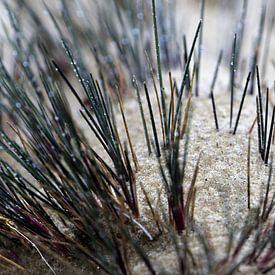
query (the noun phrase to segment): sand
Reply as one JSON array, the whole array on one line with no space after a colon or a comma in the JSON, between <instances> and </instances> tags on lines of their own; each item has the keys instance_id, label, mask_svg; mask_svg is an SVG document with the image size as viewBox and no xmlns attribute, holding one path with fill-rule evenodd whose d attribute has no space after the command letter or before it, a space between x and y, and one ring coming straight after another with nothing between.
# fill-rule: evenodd
<instances>
[{"instance_id":1,"label":"sand","mask_svg":"<svg viewBox=\"0 0 275 275\"><path fill-rule=\"evenodd\" d=\"M186 176L183 184L186 193L190 185L196 163L201 153L198 177L196 183L197 190L194 215L195 223L209 236L211 244L216 251L217 259L221 259L224 255L230 229L239 232L248 213L247 204L247 169L248 133L256 116L255 96L247 95L236 135L229 129L229 96L226 70L222 68L220 77L215 91L215 95L220 131L216 132L211 102L208 96L207 84L199 98L192 97L193 113L192 117ZM140 169L137 173L138 196L141 215L140 221L153 236L158 232L141 188L141 183L155 206L161 189L160 204L157 208L161 215L162 209L167 210L167 199L157 160L154 156L148 156L148 153L137 103L134 99L127 99L124 103L128 126L139 162ZM251 208L255 210L262 200L267 180L268 170L260 158L258 151L257 131L256 126L251 135ZM166 231L158 240L146 243L145 248L148 254L153 261L154 265L159 272L164 268L172 274L176 274L178 266L175 250ZM233 124L234 126L242 93L242 89L236 89ZM134 263L133 269L135 274L148 274L143 263ZM157 108L154 94L151 87L151 96L154 106L156 122L160 125L157 113ZM145 99L143 96L143 104L146 114L151 139L153 138ZM123 124L119 114L117 120L119 131L123 136ZM195 239L192 243L196 251L201 245ZM211 73L204 75L205 83L208 84ZM245 275L253 269L243 269ZM172 72L175 76L180 77L180 72ZM269 220L275 219L274 211ZM274 191L274 179L273 183L271 195ZM159 138L161 141L161 134L159 130Z\"/></svg>"}]
</instances>

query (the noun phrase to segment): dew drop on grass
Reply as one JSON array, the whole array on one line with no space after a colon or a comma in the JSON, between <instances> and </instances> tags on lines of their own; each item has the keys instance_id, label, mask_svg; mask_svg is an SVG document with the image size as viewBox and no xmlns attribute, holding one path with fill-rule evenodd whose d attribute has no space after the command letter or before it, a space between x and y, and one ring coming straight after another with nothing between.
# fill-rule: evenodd
<instances>
[{"instance_id":1,"label":"dew drop on grass","mask_svg":"<svg viewBox=\"0 0 275 275\"><path fill-rule=\"evenodd\" d=\"M76 158L74 154L70 154L70 158L71 157L73 162L76 162Z\"/></svg>"},{"instance_id":2,"label":"dew drop on grass","mask_svg":"<svg viewBox=\"0 0 275 275\"><path fill-rule=\"evenodd\" d=\"M129 39L126 37L124 37L124 39L123 37L121 41L122 45L124 45L124 46L129 44Z\"/></svg>"},{"instance_id":3,"label":"dew drop on grass","mask_svg":"<svg viewBox=\"0 0 275 275\"><path fill-rule=\"evenodd\" d=\"M140 32L138 28L134 28L133 30L132 28L132 32L133 36L139 36Z\"/></svg>"},{"instance_id":4,"label":"dew drop on grass","mask_svg":"<svg viewBox=\"0 0 275 275\"><path fill-rule=\"evenodd\" d=\"M53 98L54 96L54 92L50 91L48 94L48 96L49 98Z\"/></svg>"},{"instance_id":5,"label":"dew drop on grass","mask_svg":"<svg viewBox=\"0 0 275 275\"><path fill-rule=\"evenodd\" d=\"M20 109L21 107L21 103L20 102L16 102L15 107L16 105L16 108Z\"/></svg>"}]
</instances>

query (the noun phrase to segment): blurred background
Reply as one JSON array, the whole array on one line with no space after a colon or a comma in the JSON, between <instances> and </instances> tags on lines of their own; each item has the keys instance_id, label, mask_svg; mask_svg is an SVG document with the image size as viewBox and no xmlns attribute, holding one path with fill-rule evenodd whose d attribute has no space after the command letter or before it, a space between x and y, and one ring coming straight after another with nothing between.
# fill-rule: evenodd
<instances>
[{"instance_id":1,"label":"blurred background","mask_svg":"<svg viewBox=\"0 0 275 275\"><path fill-rule=\"evenodd\" d=\"M202 71L212 69L216 62L221 48L224 53L223 65L229 68L234 34L237 34L237 45L239 49L239 71L246 73L252 65L256 49L260 45L258 52L259 65L263 76L269 84L274 80L270 76L274 71L273 59L268 58L275 47L274 30L273 26L274 20L275 1L261 0L194 0L158 0L157 9L162 59L162 64L166 70L178 70L184 67L184 38L186 41L187 53L190 49L195 32L200 19L203 13L203 27L201 48L197 47L196 58L201 49L201 61ZM96 74L103 74L108 80L108 85L112 86L116 83L130 82L133 75L142 82L147 79L149 72L146 53L155 67L156 62L155 57L151 4L151 0L106 0L102 1L76 0L47 0L46 5L57 21L62 33L73 45L75 57L81 65ZM41 1L23 0L8 1L8 5L15 7L22 29L27 43L41 45L45 45L52 57L65 66L66 59L62 59L63 54L60 45L60 36L50 17L49 13ZM2 24L0 32L2 44L2 55L6 61L11 54L10 48L5 48L6 35L4 29L10 30L9 15L7 7L1 10ZM201 9L204 1L205 8Z\"/></svg>"}]
</instances>

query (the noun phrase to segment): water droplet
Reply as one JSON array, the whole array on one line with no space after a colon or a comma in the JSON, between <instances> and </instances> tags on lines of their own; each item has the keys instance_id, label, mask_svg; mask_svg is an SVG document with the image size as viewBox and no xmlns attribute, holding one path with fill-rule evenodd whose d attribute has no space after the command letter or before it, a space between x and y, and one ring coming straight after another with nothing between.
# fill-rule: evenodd
<instances>
[{"instance_id":1,"label":"water droplet","mask_svg":"<svg viewBox=\"0 0 275 275\"><path fill-rule=\"evenodd\" d=\"M54 96L54 94L51 90L48 94L49 99L50 98L53 98Z\"/></svg>"},{"instance_id":2,"label":"water droplet","mask_svg":"<svg viewBox=\"0 0 275 275\"><path fill-rule=\"evenodd\" d=\"M24 61L23 64L24 67L28 67L29 66L29 62L28 61Z\"/></svg>"},{"instance_id":3,"label":"water droplet","mask_svg":"<svg viewBox=\"0 0 275 275\"><path fill-rule=\"evenodd\" d=\"M138 28L134 28L133 30L132 28L132 32L133 36L139 36L140 32Z\"/></svg>"},{"instance_id":4,"label":"water droplet","mask_svg":"<svg viewBox=\"0 0 275 275\"><path fill-rule=\"evenodd\" d=\"M129 43L129 39L126 37L124 37L124 39L123 37L121 41L122 45L128 45Z\"/></svg>"},{"instance_id":5,"label":"water droplet","mask_svg":"<svg viewBox=\"0 0 275 275\"><path fill-rule=\"evenodd\" d=\"M20 102L16 102L15 107L16 105L16 108L20 109L21 107L21 103Z\"/></svg>"},{"instance_id":6,"label":"water droplet","mask_svg":"<svg viewBox=\"0 0 275 275\"><path fill-rule=\"evenodd\" d=\"M43 14L47 16L49 16L49 14L47 10L43 10Z\"/></svg>"}]
</instances>

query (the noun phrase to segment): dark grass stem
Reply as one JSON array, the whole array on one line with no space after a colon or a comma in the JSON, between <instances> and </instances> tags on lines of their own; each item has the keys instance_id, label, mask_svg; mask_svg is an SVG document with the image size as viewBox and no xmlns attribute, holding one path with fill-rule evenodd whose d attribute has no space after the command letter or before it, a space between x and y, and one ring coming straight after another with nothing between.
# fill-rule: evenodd
<instances>
[{"instance_id":1,"label":"dark grass stem","mask_svg":"<svg viewBox=\"0 0 275 275\"><path fill-rule=\"evenodd\" d=\"M136 91L139 107L142 120L143 127L145 136L145 138L148 150L148 155L150 156L152 152L150 142L150 140L147 127L146 121L145 117L142 103L140 95L140 91L137 83L135 77L133 80L133 84Z\"/></svg>"},{"instance_id":2,"label":"dark grass stem","mask_svg":"<svg viewBox=\"0 0 275 275\"><path fill-rule=\"evenodd\" d=\"M257 85L258 90L259 108L260 115L259 120L260 118L261 135L262 153L262 157L264 160L265 150L265 139L264 141L265 134L264 127L263 110L262 94L261 85L260 76L258 66L256 66Z\"/></svg>"},{"instance_id":3,"label":"dark grass stem","mask_svg":"<svg viewBox=\"0 0 275 275\"><path fill-rule=\"evenodd\" d=\"M170 138L173 145L174 139L174 120L175 106L174 93L174 89L172 79L172 75L170 71L169 73L170 91L171 93L170 104L169 120L170 122L169 124Z\"/></svg>"},{"instance_id":4,"label":"dark grass stem","mask_svg":"<svg viewBox=\"0 0 275 275\"><path fill-rule=\"evenodd\" d=\"M178 97L176 107L174 123L175 123L174 129L177 129L176 124L178 121L179 116L182 103L182 98L184 89L186 84L186 80L189 70L189 68L194 51L197 40L200 32L202 21L200 21L196 30L195 34L191 48L188 58L187 62L185 65L185 67L182 79Z\"/></svg>"},{"instance_id":5,"label":"dark grass stem","mask_svg":"<svg viewBox=\"0 0 275 275\"><path fill-rule=\"evenodd\" d=\"M247 162L247 208L250 209L251 205L250 191L251 181L251 136L249 135L248 141L248 145Z\"/></svg>"},{"instance_id":6,"label":"dark grass stem","mask_svg":"<svg viewBox=\"0 0 275 275\"><path fill-rule=\"evenodd\" d=\"M188 60L188 55L189 57L188 51L186 37L186 35L183 35L183 42L184 56L184 60L183 64L187 64ZM185 90L189 91L190 87L190 73L189 68L187 73L186 80L186 85L187 89ZM184 70L184 67L183 68Z\"/></svg>"},{"instance_id":7,"label":"dark grass stem","mask_svg":"<svg viewBox=\"0 0 275 275\"><path fill-rule=\"evenodd\" d=\"M221 50L219 54L218 60L216 66L212 81L210 89L210 91L209 95L211 96L211 93L213 93L215 88L216 83L219 71L220 66L223 56L223 50Z\"/></svg>"},{"instance_id":8,"label":"dark grass stem","mask_svg":"<svg viewBox=\"0 0 275 275\"><path fill-rule=\"evenodd\" d=\"M251 75L251 71L248 75L245 86L241 101L239 109L236 120L234 129L233 134L234 136L236 133L237 129L239 122L239 121L243 107L244 101L247 93L248 87L250 81Z\"/></svg>"},{"instance_id":9,"label":"dark grass stem","mask_svg":"<svg viewBox=\"0 0 275 275\"><path fill-rule=\"evenodd\" d=\"M212 106L214 119L215 123L216 130L219 131L219 127L217 115L216 106L214 95L214 94L212 91L211 94L210 94Z\"/></svg>"},{"instance_id":10,"label":"dark grass stem","mask_svg":"<svg viewBox=\"0 0 275 275\"><path fill-rule=\"evenodd\" d=\"M153 68L148 55L146 51L146 58L147 62L150 72L151 77L153 84L156 98L158 107L159 114L160 118L162 133L163 144L165 144L165 129L162 112L161 107L161 105L157 89L156 81L155 80Z\"/></svg>"},{"instance_id":11,"label":"dark grass stem","mask_svg":"<svg viewBox=\"0 0 275 275\"><path fill-rule=\"evenodd\" d=\"M223 51L221 50L219 55L217 63L214 74L210 90L210 95L212 106L214 118L216 130L219 131L219 127L217 115L216 108L215 100L214 95L214 90L218 74L220 65L222 60L223 55Z\"/></svg>"},{"instance_id":12,"label":"dark grass stem","mask_svg":"<svg viewBox=\"0 0 275 275\"><path fill-rule=\"evenodd\" d=\"M271 184L272 177L273 163L273 155L271 158L271 161L269 169L268 178L267 182L265 195L264 199L262 212L261 219L264 221L266 218L267 207L269 196ZM273 203L272 201L271 203Z\"/></svg>"},{"instance_id":13,"label":"dark grass stem","mask_svg":"<svg viewBox=\"0 0 275 275\"><path fill-rule=\"evenodd\" d=\"M158 73L158 77L160 85L160 90L162 106L162 110L164 126L165 130L166 138L167 140L167 130L168 132L167 123L166 103L166 101L164 91L163 80L162 76L161 57L158 32L157 16L156 9L156 5L155 0L152 0L152 8L153 18L154 32L155 42L157 61Z\"/></svg>"},{"instance_id":14,"label":"dark grass stem","mask_svg":"<svg viewBox=\"0 0 275 275\"><path fill-rule=\"evenodd\" d=\"M136 171L138 171L139 170L139 166L136 154L133 147L129 131L126 119L124 112L123 104L122 101L119 89L117 86L117 95L119 103L120 111L122 116L125 129L126 133L130 148L132 156Z\"/></svg>"},{"instance_id":15,"label":"dark grass stem","mask_svg":"<svg viewBox=\"0 0 275 275\"><path fill-rule=\"evenodd\" d=\"M194 83L195 77L196 67L195 64L193 70L192 74L191 83L189 93L187 100L186 106L183 119L183 123L182 128L180 134L180 138L183 139L184 135L185 135L187 130L189 117L189 113L191 108L192 95Z\"/></svg>"},{"instance_id":16,"label":"dark grass stem","mask_svg":"<svg viewBox=\"0 0 275 275\"><path fill-rule=\"evenodd\" d=\"M267 141L268 131L268 121L269 105L269 90L267 87L266 96L265 108L264 129L264 138L263 136L264 146L262 147L266 148Z\"/></svg>"},{"instance_id":17,"label":"dark grass stem","mask_svg":"<svg viewBox=\"0 0 275 275\"><path fill-rule=\"evenodd\" d=\"M230 99L230 129L232 126L233 115L234 99L235 79L236 67L236 51L237 35L235 34L233 43L231 59L230 68L231 75L230 86L231 90Z\"/></svg>"},{"instance_id":18,"label":"dark grass stem","mask_svg":"<svg viewBox=\"0 0 275 275\"><path fill-rule=\"evenodd\" d=\"M264 161L263 156L262 139L261 122L260 117L260 113L259 100L258 96L256 97L256 101L257 117L257 121L258 137L258 144L259 152L261 156L261 157Z\"/></svg>"},{"instance_id":19,"label":"dark grass stem","mask_svg":"<svg viewBox=\"0 0 275 275\"><path fill-rule=\"evenodd\" d=\"M156 156L159 158L161 155L160 147L159 144L157 131L155 123L154 115L151 103L149 94L146 83L144 83L144 88L147 102L149 110L151 123L152 128L155 142L156 150Z\"/></svg>"},{"instance_id":20,"label":"dark grass stem","mask_svg":"<svg viewBox=\"0 0 275 275\"><path fill-rule=\"evenodd\" d=\"M267 166L268 162L270 151L272 140L272 138L274 134L275 130L274 131L275 127L275 107L274 105L273 110L270 126L269 136L267 144L265 156L264 161Z\"/></svg>"}]
</instances>

